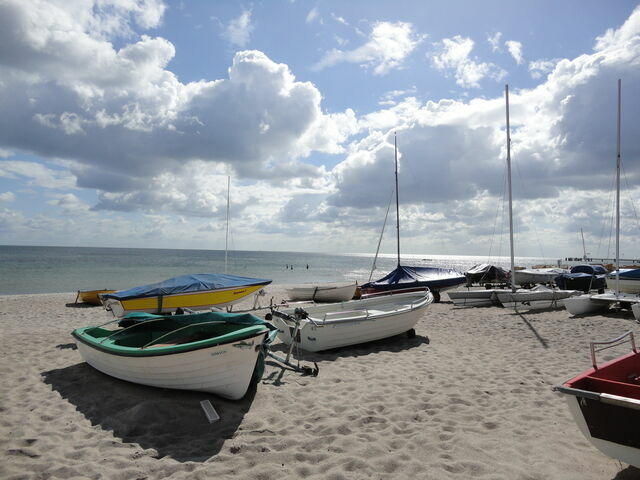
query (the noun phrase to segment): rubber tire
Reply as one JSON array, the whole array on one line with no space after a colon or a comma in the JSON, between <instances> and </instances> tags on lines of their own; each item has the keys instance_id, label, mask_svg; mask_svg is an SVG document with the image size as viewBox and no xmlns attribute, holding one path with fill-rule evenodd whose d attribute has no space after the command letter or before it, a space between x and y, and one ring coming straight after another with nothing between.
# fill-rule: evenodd
<instances>
[{"instance_id":1,"label":"rubber tire","mask_svg":"<svg viewBox=\"0 0 640 480\"><path fill-rule=\"evenodd\" d=\"M433 294L434 299L434 303L439 303L441 299L440 292L438 291L434 291L430 292Z\"/></svg>"}]
</instances>

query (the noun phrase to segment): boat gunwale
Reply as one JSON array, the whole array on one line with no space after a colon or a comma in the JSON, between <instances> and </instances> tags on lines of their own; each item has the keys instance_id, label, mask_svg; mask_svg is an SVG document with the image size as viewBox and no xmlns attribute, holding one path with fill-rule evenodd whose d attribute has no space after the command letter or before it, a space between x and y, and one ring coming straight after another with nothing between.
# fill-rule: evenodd
<instances>
[{"instance_id":1,"label":"boat gunwale","mask_svg":"<svg viewBox=\"0 0 640 480\"><path fill-rule=\"evenodd\" d=\"M266 286L272 283L272 279L267 281L258 282L233 286L224 287L202 290L197 290L164 294L140 295L121 298L113 297L111 294L101 295L102 300L114 300L121 303L133 300L156 298L160 297L165 298L200 294L204 294L218 292L223 292L240 288L260 286Z\"/></svg>"}]
</instances>

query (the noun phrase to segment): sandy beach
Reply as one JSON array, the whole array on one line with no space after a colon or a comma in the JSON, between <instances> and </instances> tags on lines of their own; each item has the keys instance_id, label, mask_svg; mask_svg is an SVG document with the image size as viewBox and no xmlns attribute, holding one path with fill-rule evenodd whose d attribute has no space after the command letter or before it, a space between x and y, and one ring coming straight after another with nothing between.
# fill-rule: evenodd
<instances>
[{"instance_id":1,"label":"sandy beach","mask_svg":"<svg viewBox=\"0 0 640 480\"><path fill-rule=\"evenodd\" d=\"M590 367L589 340L606 340L631 329L640 336L640 329L630 312L573 318L564 310L520 314L496 307L468 309L454 307L443 294L443 302L431 305L416 327L417 336L411 339L403 335L371 343L314 354L301 352L303 362L318 362L319 377L304 377L269 360L262 381L240 401L228 401L208 394L151 388L121 381L100 373L82 361L70 334L73 328L106 322L106 312L100 307L72 306L76 293L0 296L0 316L3 332L0 396L1 479L77 478L104 479L220 478L285 479L313 478L332 479L416 478L437 479L640 479L640 470L600 454L579 432L563 400L551 387ZM199 402L209 398L222 419L209 425ZM261 305L284 298L285 285L271 285ZM602 352L603 361L626 351ZM276 342L275 350L284 351L284 345Z\"/></svg>"}]
</instances>

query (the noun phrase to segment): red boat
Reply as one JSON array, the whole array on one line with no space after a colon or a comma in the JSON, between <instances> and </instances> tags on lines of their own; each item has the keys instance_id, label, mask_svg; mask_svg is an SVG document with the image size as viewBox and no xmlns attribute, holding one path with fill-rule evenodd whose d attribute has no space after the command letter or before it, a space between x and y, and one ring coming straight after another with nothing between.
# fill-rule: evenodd
<instances>
[{"instance_id":1,"label":"red boat","mask_svg":"<svg viewBox=\"0 0 640 480\"><path fill-rule=\"evenodd\" d=\"M593 445L606 455L636 467L640 469L640 354L636 347L633 333L629 331L615 339L601 342L591 342L591 354L593 367L559 386L554 387L554 390L564 395L568 403L571 412L580 430ZM599 366L596 361L596 352L622 344L628 341L631 343L631 352Z\"/></svg>"}]
</instances>

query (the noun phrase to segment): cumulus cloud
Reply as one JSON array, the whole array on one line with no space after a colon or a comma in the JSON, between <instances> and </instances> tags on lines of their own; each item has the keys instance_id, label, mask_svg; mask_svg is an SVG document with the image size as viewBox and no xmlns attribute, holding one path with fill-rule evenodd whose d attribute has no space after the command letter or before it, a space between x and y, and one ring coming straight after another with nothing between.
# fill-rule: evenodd
<instances>
[{"instance_id":1,"label":"cumulus cloud","mask_svg":"<svg viewBox=\"0 0 640 480\"><path fill-rule=\"evenodd\" d=\"M500 81L507 73L495 65L487 62L480 62L470 56L474 46L474 41L467 37L457 35L452 38L445 38L438 44L436 44L437 52L432 55L432 63L435 68L448 74L452 72L458 85L464 88L480 88L479 82L486 77L490 77Z\"/></svg>"},{"instance_id":2,"label":"cumulus cloud","mask_svg":"<svg viewBox=\"0 0 640 480\"><path fill-rule=\"evenodd\" d=\"M314 67L317 71L343 62L356 63L365 68L371 68L375 75L383 75L392 70L400 67L407 56L411 54L424 37L415 33L412 24L404 22L375 22L368 40L365 44L353 50L345 51L336 49L329 51Z\"/></svg>"},{"instance_id":3,"label":"cumulus cloud","mask_svg":"<svg viewBox=\"0 0 640 480\"><path fill-rule=\"evenodd\" d=\"M321 94L312 83L297 81L286 65L275 63L260 51L241 51L236 53L227 79L183 83L167 68L175 53L174 45L162 38L142 35L138 40L116 49L114 45L89 29L92 21L76 22L77 9L55 8L55 15L41 15L21 2L5 2L0 7L0 17L6 26L0 32L15 32L0 41L0 145L7 148L28 151L48 157L66 158L80 186L115 192L141 188L149 177L154 177L168 170L177 171L183 164L198 160L231 165L238 176L266 178L282 163L295 165L300 157L315 149L330 153L341 152L342 143L354 128L353 112L324 114L320 106ZM280 171L285 177L305 170L298 167ZM92 13L88 2L85 15Z\"/></svg>"},{"instance_id":4,"label":"cumulus cloud","mask_svg":"<svg viewBox=\"0 0 640 480\"><path fill-rule=\"evenodd\" d=\"M14 193L9 191L5 192L0 193L0 202L8 203L13 202L15 201L16 197Z\"/></svg>"},{"instance_id":5,"label":"cumulus cloud","mask_svg":"<svg viewBox=\"0 0 640 480\"><path fill-rule=\"evenodd\" d=\"M75 188L75 177L66 170L55 170L40 163L28 161L16 160L4 160L0 162L0 177L11 179L21 178L26 180L26 184L30 186L36 186L49 189L70 189Z\"/></svg>"},{"instance_id":6,"label":"cumulus cloud","mask_svg":"<svg viewBox=\"0 0 640 480\"><path fill-rule=\"evenodd\" d=\"M501 32L497 32L493 35L490 35L487 39L488 43L491 45L492 49L493 52L500 51L501 40L502 34Z\"/></svg>"},{"instance_id":7,"label":"cumulus cloud","mask_svg":"<svg viewBox=\"0 0 640 480\"><path fill-rule=\"evenodd\" d=\"M254 27L251 21L251 10L243 10L241 14L236 18L230 21L223 33L223 37L232 44L239 47L245 47L249 42Z\"/></svg>"},{"instance_id":8,"label":"cumulus cloud","mask_svg":"<svg viewBox=\"0 0 640 480\"><path fill-rule=\"evenodd\" d=\"M522 43L517 41L511 40L505 41L505 45L510 54L514 59L518 65L523 63Z\"/></svg>"},{"instance_id":9,"label":"cumulus cloud","mask_svg":"<svg viewBox=\"0 0 640 480\"><path fill-rule=\"evenodd\" d=\"M552 71L560 60L561 59L555 59L551 60L539 59L541 60L530 61L528 67L531 77L535 79L538 79Z\"/></svg>"}]
</instances>

